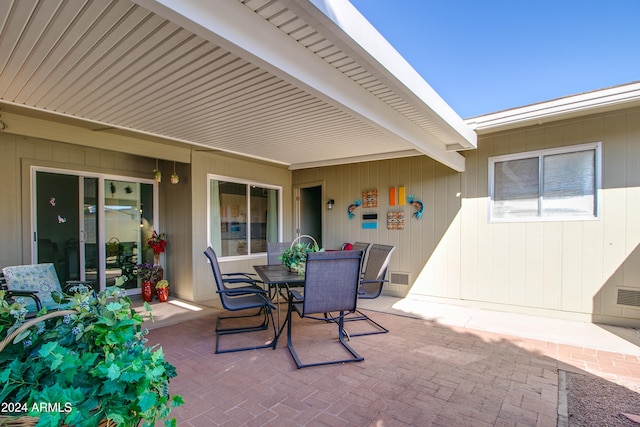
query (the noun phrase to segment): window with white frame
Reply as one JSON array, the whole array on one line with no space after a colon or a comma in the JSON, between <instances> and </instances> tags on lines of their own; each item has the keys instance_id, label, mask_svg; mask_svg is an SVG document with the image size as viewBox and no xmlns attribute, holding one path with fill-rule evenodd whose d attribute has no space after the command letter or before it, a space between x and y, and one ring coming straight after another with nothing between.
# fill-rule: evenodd
<instances>
[{"instance_id":1,"label":"window with white frame","mask_svg":"<svg viewBox=\"0 0 640 427\"><path fill-rule=\"evenodd\" d=\"M598 191L600 184L600 142L558 148L499 156L489 158L490 221L497 222L543 220L572 220L595 219L598 215Z\"/></svg>"},{"instance_id":2,"label":"window with white frame","mask_svg":"<svg viewBox=\"0 0 640 427\"><path fill-rule=\"evenodd\" d=\"M208 243L220 258L228 257L247 256L255 254L266 253L267 242L279 242L281 226L281 198L282 188L263 184L218 176L209 175L209 199L208 203L209 233Z\"/></svg>"}]
</instances>

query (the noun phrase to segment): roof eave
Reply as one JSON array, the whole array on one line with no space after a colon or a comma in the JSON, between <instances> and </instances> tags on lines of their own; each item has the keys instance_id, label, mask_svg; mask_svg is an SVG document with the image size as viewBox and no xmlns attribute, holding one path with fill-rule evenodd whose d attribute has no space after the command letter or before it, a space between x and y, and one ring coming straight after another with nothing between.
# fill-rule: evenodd
<instances>
[{"instance_id":1,"label":"roof eave","mask_svg":"<svg viewBox=\"0 0 640 427\"><path fill-rule=\"evenodd\" d=\"M477 135L463 120L404 58L377 30L350 2L342 0L283 0L284 2L297 4L311 12L310 2L323 14L316 19L325 21L328 19L342 31L331 31L331 34L339 37L342 33L347 37L340 37L340 41L354 54L374 68L388 85L411 100L413 105L417 107L436 124L446 129L454 140L448 144L449 152L453 146L458 146L462 149L475 149L477 145Z\"/></svg>"},{"instance_id":2,"label":"roof eave","mask_svg":"<svg viewBox=\"0 0 640 427\"><path fill-rule=\"evenodd\" d=\"M414 80L422 83L422 91L430 93L421 97L405 88L402 93L411 93L415 99L413 103L427 110L435 125L447 133L448 140L443 140L434 134L419 130L417 126L387 107L328 64L265 21L257 21L252 13L239 2L219 2L214 10L208 0L133 0L138 4L217 44L257 64L272 73L289 81L295 81L299 86L332 104L349 111L354 115L373 125L400 138L420 152L458 171L464 170L464 157L448 148L452 146L475 147L476 135L424 81L385 40L385 48L394 59L400 61L415 74ZM309 16L324 16L328 6L340 11L347 5L353 9L346 14L355 15L354 19L373 30L380 40L385 39L347 2L341 1L319 9L309 1L285 0L288 5L293 4L299 10L308 11ZM402 79L393 76L393 66L389 64L389 70L384 69L388 79L401 88L405 85ZM371 55L360 47L351 41L361 56ZM252 28L251 35L247 35L247 28ZM341 40L349 39L340 33Z\"/></svg>"},{"instance_id":3,"label":"roof eave","mask_svg":"<svg viewBox=\"0 0 640 427\"><path fill-rule=\"evenodd\" d=\"M560 98L543 102L466 119L466 123L480 135L558 121L586 115L602 113L631 107L640 106L640 81L632 83Z\"/></svg>"}]
</instances>

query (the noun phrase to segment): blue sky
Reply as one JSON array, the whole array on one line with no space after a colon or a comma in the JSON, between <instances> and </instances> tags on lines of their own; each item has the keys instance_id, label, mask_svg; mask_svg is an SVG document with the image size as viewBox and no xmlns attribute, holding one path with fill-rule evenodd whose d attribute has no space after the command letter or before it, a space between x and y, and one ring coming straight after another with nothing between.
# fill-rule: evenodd
<instances>
[{"instance_id":1,"label":"blue sky","mask_svg":"<svg viewBox=\"0 0 640 427\"><path fill-rule=\"evenodd\" d=\"M356 7L461 117L466 118L640 80L640 0L377 0L349 0Z\"/></svg>"}]
</instances>

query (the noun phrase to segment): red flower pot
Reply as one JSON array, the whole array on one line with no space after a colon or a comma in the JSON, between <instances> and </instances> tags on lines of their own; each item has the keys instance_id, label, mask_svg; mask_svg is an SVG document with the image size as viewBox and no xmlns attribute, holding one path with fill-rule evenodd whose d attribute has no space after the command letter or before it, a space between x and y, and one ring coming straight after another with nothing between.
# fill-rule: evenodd
<instances>
[{"instance_id":1,"label":"red flower pot","mask_svg":"<svg viewBox=\"0 0 640 427\"><path fill-rule=\"evenodd\" d=\"M144 281L143 283L142 281L142 297L145 302L151 302L153 298L153 286L152 282L148 281Z\"/></svg>"},{"instance_id":2,"label":"red flower pot","mask_svg":"<svg viewBox=\"0 0 640 427\"><path fill-rule=\"evenodd\" d=\"M166 302L168 298L168 294L169 294L168 288L158 288L156 289L158 300L161 302Z\"/></svg>"}]
</instances>

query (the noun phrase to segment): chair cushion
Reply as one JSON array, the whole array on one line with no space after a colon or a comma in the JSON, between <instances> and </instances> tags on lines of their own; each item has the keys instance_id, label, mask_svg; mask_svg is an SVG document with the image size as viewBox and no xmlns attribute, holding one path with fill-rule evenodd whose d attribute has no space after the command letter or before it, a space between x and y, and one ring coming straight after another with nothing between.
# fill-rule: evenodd
<instances>
[{"instance_id":1,"label":"chair cushion","mask_svg":"<svg viewBox=\"0 0 640 427\"><path fill-rule=\"evenodd\" d=\"M62 292L58 277L53 264L50 263L39 264L4 267L3 270L7 285L10 290L15 290L35 292L42 303L48 310L61 308L61 305L54 301L52 297L52 292ZM31 311L35 311L35 304L27 304L27 310Z\"/></svg>"}]
</instances>

